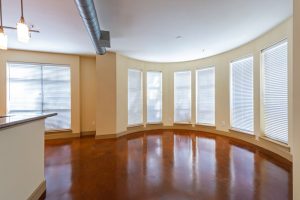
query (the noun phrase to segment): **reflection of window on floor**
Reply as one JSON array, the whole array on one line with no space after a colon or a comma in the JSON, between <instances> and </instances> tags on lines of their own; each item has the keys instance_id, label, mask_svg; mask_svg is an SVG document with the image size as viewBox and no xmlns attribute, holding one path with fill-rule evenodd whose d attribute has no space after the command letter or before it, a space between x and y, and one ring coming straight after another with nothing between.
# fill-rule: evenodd
<instances>
[{"instance_id":1,"label":"reflection of window on floor","mask_svg":"<svg viewBox=\"0 0 300 200\"><path fill-rule=\"evenodd\" d=\"M255 188L255 179L256 175L255 164L255 157L254 152L241 148L237 146L232 145L230 148L230 177L230 188L241 188L230 195L232 195L232 199L254 199L254 192L248 188Z\"/></svg>"},{"instance_id":2,"label":"reflection of window on floor","mask_svg":"<svg viewBox=\"0 0 300 200\"><path fill-rule=\"evenodd\" d=\"M58 115L47 119L46 122L46 130L53 130L70 129L71 108L70 74L70 66L65 66L43 65L38 64L16 63L9 63L7 69L7 98L8 114L26 114L49 113L58 113Z\"/></svg>"}]
</instances>

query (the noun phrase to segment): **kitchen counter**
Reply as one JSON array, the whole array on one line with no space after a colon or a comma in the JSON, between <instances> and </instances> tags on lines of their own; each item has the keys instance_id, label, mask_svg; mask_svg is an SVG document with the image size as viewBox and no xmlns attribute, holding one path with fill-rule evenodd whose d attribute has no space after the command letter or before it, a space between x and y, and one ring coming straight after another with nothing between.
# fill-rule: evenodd
<instances>
[{"instance_id":1,"label":"kitchen counter","mask_svg":"<svg viewBox=\"0 0 300 200\"><path fill-rule=\"evenodd\" d=\"M44 173L44 151L45 129L45 118L57 115L55 112L50 114L22 115L0 116L0 162L1 160L0 169L0 199L12 199L16 200L27 199L38 199L43 195L46 190L46 185Z\"/></svg>"},{"instance_id":2,"label":"kitchen counter","mask_svg":"<svg viewBox=\"0 0 300 200\"><path fill-rule=\"evenodd\" d=\"M25 115L16 115L0 116L0 130L6 128L13 126L15 126L21 124L38 120L44 119L48 117L51 117L57 115L56 113L51 113L47 114L43 114Z\"/></svg>"}]
</instances>

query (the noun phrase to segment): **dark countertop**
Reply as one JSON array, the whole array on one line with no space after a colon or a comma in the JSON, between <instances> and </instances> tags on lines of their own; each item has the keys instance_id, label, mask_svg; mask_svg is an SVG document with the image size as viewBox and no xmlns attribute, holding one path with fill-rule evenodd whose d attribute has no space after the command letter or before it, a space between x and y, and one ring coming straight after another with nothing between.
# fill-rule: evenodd
<instances>
[{"instance_id":1,"label":"dark countertop","mask_svg":"<svg viewBox=\"0 0 300 200\"><path fill-rule=\"evenodd\" d=\"M38 120L48 118L46 117L51 117L57 115L57 113L50 113L46 114L42 114L26 115L22 115L14 114L7 116L0 116L0 130L3 129L4 129L21 124L22 124Z\"/></svg>"}]
</instances>

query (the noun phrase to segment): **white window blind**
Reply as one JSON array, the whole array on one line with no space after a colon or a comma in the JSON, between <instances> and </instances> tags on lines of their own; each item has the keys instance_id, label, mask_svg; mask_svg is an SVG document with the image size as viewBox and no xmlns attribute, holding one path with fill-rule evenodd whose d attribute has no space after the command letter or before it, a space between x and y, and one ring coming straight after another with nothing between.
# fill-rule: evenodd
<instances>
[{"instance_id":1,"label":"white window blind","mask_svg":"<svg viewBox=\"0 0 300 200\"><path fill-rule=\"evenodd\" d=\"M43 113L52 113L54 112L59 114L55 117L47 118L46 121L46 127L49 129L70 129L71 115L70 109L71 107L71 101L70 72L70 67L58 66L43 66Z\"/></svg>"},{"instance_id":2,"label":"white window blind","mask_svg":"<svg viewBox=\"0 0 300 200\"><path fill-rule=\"evenodd\" d=\"M231 63L231 127L237 130L248 133L253 134L254 130L254 114L253 91L253 57L249 57L244 59L238 60Z\"/></svg>"},{"instance_id":3,"label":"white window blind","mask_svg":"<svg viewBox=\"0 0 300 200\"><path fill-rule=\"evenodd\" d=\"M182 122L187 123L191 122L191 71L182 71L178 72L175 72L174 75L174 122Z\"/></svg>"},{"instance_id":4,"label":"white window blind","mask_svg":"<svg viewBox=\"0 0 300 200\"><path fill-rule=\"evenodd\" d=\"M196 105L197 109L196 116L196 120L198 124L207 124L214 125L215 123L215 69L216 68L212 67L210 68L202 69L196 71L196 93L197 91L196 98Z\"/></svg>"},{"instance_id":5,"label":"white window blind","mask_svg":"<svg viewBox=\"0 0 300 200\"><path fill-rule=\"evenodd\" d=\"M264 131L266 136L275 140L286 143L288 142L288 43L285 41L281 43L271 47L267 49L262 52L263 72L263 86L264 122Z\"/></svg>"},{"instance_id":6,"label":"white window blind","mask_svg":"<svg viewBox=\"0 0 300 200\"><path fill-rule=\"evenodd\" d=\"M71 125L71 110L70 103L71 105L70 78L70 68L66 66L45 66L37 64L15 63L8 63L8 79L7 90L8 114L37 114L53 112L57 113L59 115L46 119L46 130L53 130L70 129Z\"/></svg>"},{"instance_id":7,"label":"white window blind","mask_svg":"<svg viewBox=\"0 0 300 200\"><path fill-rule=\"evenodd\" d=\"M133 125L142 124L143 122L143 99L142 80L142 72L138 70L129 69L128 72L128 125Z\"/></svg>"},{"instance_id":8,"label":"white window blind","mask_svg":"<svg viewBox=\"0 0 300 200\"><path fill-rule=\"evenodd\" d=\"M154 72L147 72L147 122L150 123L158 123L162 121L162 73L160 72L156 72L152 71Z\"/></svg>"}]
</instances>

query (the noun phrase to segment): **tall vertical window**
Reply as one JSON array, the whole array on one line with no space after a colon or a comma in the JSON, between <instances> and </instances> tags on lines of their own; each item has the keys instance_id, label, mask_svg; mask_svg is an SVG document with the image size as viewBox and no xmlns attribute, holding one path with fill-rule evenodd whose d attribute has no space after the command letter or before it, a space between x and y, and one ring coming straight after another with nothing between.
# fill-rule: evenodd
<instances>
[{"instance_id":1,"label":"tall vertical window","mask_svg":"<svg viewBox=\"0 0 300 200\"><path fill-rule=\"evenodd\" d=\"M54 112L59 114L57 116L46 119L46 130L53 130L70 129L71 125L71 101L70 78L70 67L66 66L43 65L37 64L15 63L8 63L7 72L8 77L7 90L8 114L31 114L50 113Z\"/></svg>"},{"instance_id":2,"label":"tall vertical window","mask_svg":"<svg viewBox=\"0 0 300 200\"><path fill-rule=\"evenodd\" d=\"M253 57L249 57L244 59L238 60L231 63L231 127L237 130L248 133L253 134L254 130L254 114L253 91Z\"/></svg>"},{"instance_id":3,"label":"tall vertical window","mask_svg":"<svg viewBox=\"0 0 300 200\"><path fill-rule=\"evenodd\" d=\"M264 128L264 132L266 136L275 140L286 143L288 142L288 45L287 41L285 41L280 43L262 51L263 78L263 92Z\"/></svg>"},{"instance_id":4,"label":"tall vertical window","mask_svg":"<svg viewBox=\"0 0 300 200\"><path fill-rule=\"evenodd\" d=\"M191 71L182 71L178 72L175 72L174 75L174 122L182 122L186 123L191 122Z\"/></svg>"},{"instance_id":5,"label":"tall vertical window","mask_svg":"<svg viewBox=\"0 0 300 200\"><path fill-rule=\"evenodd\" d=\"M161 72L157 72L151 71L153 72L147 72L147 122L150 123L158 123L162 121L162 74Z\"/></svg>"},{"instance_id":6,"label":"tall vertical window","mask_svg":"<svg viewBox=\"0 0 300 200\"><path fill-rule=\"evenodd\" d=\"M212 67L210 68L202 69L196 71L196 103L196 120L198 124L207 124L211 125L215 124L215 69L216 68Z\"/></svg>"},{"instance_id":7,"label":"tall vertical window","mask_svg":"<svg viewBox=\"0 0 300 200\"><path fill-rule=\"evenodd\" d=\"M128 125L135 125L142 124L143 122L143 99L142 80L142 72L139 70L128 69Z\"/></svg>"}]
</instances>

